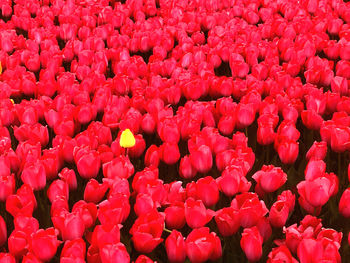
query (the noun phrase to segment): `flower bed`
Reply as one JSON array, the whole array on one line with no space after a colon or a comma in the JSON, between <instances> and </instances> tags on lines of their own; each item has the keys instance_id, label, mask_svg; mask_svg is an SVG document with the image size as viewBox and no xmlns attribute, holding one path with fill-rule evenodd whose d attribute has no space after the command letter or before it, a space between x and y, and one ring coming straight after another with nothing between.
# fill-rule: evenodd
<instances>
[{"instance_id":1,"label":"flower bed","mask_svg":"<svg viewBox=\"0 0 350 263\"><path fill-rule=\"evenodd\" d=\"M195 0L110 0L0 0L0 262L104 262L248 262L347 262L350 257L350 223L350 168L348 155L350 141L350 3L339 0L261 0Z\"/></svg>"}]
</instances>

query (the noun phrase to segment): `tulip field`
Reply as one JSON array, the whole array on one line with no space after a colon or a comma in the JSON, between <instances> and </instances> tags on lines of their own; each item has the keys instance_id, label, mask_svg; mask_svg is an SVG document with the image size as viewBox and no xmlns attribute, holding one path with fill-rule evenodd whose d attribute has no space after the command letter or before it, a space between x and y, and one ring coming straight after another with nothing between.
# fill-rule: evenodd
<instances>
[{"instance_id":1,"label":"tulip field","mask_svg":"<svg viewBox=\"0 0 350 263\"><path fill-rule=\"evenodd\" d=\"M325 263L350 263L350 2L345 0L9 0L0 0L0 263L39 263L43 262L84 263L214 262Z\"/></svg>"}]
</instances>

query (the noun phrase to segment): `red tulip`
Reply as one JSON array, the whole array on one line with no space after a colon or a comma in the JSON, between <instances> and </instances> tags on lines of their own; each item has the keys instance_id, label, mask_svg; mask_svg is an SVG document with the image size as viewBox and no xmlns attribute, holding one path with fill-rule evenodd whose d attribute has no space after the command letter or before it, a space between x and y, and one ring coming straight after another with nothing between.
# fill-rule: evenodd
<instances>
[{"instance_id":1,"label":"red tulip","mask_svg":"<svg viewBox=\"0 0 350 263\"><path fill-rule=\"evenodd\" d=\"M51 203L57 198L63 198L68 200L69 198L69 190L68 186L64 181L60 180L56 180L54 181L53 181L47 191L47 195Z\"/></svg>"},{"instance_id":2,"label":"red tulip","mask_svg":"<svg viewBox=\"0 0 350 263\"><path fill-rule=\"evenodd\" d=\"M27 163L22 172L21 177L22 181L26 184L30 185L33 189L34 190L39 190L44 188L46 184L46 173L45 168L42 163L38 159L36 162L32 163Z\"/></svg>"},{"instance_id":3,"label":"red tulip","mask_svg":"<svg viewBox=\"0 0 350 263\"><path fill-rule=\"evenodd\" d=\"M119 178L129 178L134 172L134 168L128 157L124 156L120 156L115 158L110 162L103 164L103 173L106 178L112 178L110 179Z\"/></svg>"},{"instance_id":4,"label":"red tulip","mask_svg":"<svg viewBox=\"0 0 350 263\"><path fill-rule=\"evenodd\" d=\"M208 177L200 178L196 183L196 197L201 200L202 200L205 206L209 207L215 205L219 200L219 190L218 186L216 182L211 176L206 176Z\"/></svg>"},{"instance_id":5,"label":"red tulip","mask_svg":"<svg viewBox=\"0 0 350 263\"><path fill-rule=\"evenodd\" d=\"M166 240L165 245L167 253L168 258L170 262L184 262L186 258L186 244L184 239L181 233L175 230L173 230Z\"/></svg>"},{"instance_id":6,"label":"red tulip","mask_svg":"<svg viewBox=\"0 0 350 263\"><path fill-rule=\"evenodd\" d=\"M158 167L160 158L158 148L156 145L151 145L147 150L145 154L145 159L144 161L146 166L150 167L151 166Z\"/></svg>"},{"instance_id":7,"label":"red tulip","mask_svg":"<svg viewBox=\"0 0 350 263\"><path fill-rule=\"evenodd\" d=\"M99 204L98 217L98 218L102 224L119 224L124 222L128 216L130 212L130 206L129 201L127 197L123 195L116 195L104 201Z\"/></svg>"},{"instance_id":8,"label":"red tulip","mask_svg":"<svg viewBox=\"0 0 350 263\"><path fill-rule=\"evenodd\" d=\"M125 244L119 243L115 244L108 244L100 248L100 255L102 262L126 262L126 263L130 262L130 257L124 245Z\"/></svg>"},{"instance_id":9,"label":"red tulip","mask_svg":"<svg viewBox=\"0 0 350 263\"><path fill-rule=\"evenodd\" d=\"M282 201L276 201L272 206L270 209L269 216L269 220L272 226L275 227L283 227L287 221L290 210L288 209L290 209L287 202Z\"/></svg>"},{"instance_id":10,"label":"red tulip","mask_svg":"<svg viewBox=\"0 0 350 263\"><path fill-rule=\"evenodd\" d=\"M78 157L76 160L77 169L79 173L79 175L83 178L88 179L96 177L100 169L101 165L100 157L99 156L97 152L98 151L91 150Z\"/></svg>"},{"instance_id":11,"label":"red tulip","mask_svg":"<svg viewBox=\"0 0 350 263\"><path fill-rule=\"evenodd\" d=\"M284 140L278 144L277 149L278 154L281 160L284 164L291 164L295 162L298 156L299 152L299 143L294 141L288 140Z\"/></svg>"},{"instance_id":12,"label":"red tulip","mask_svg":"<svg viewBox=\"0 0 350 263\"><path fill-rule=\"evenodd\" d=\"M39 229L39 224L38 220L32 217L19 215L17 216L16 216L14 220L15 230L18 230L24 232L29 235L30 235L35 232Z\"/></svg>"},{"instance_id":13,"label":"red tulip","mask_svg":"<svg viewBox=\"0 0 350 263\"><path fill-rule=\"evenodd\" d=\"M83 234L84 234L85 228L84 222L81 217L80 214L76 213L71 213L67 212L67 213L62 214L59 216L53 216L52 219L55 228L59 230L61 236L63 241L69 240L73 240L78 238L82 238Z\"/></svg>"},{"instance_id":14,"label":"red tulip","mask_svg":"<svg viewBox=\"0 0 350 263\"><path fill-rule=\"evenodd\" d=\"M150 212L155 209L156 209L156 206L151 196L147 194L139 193L136 197L136 201L134 207L135 212L137 216L142 216L140 215L146 214Z\"/></svg>"},{"instance_id":15,"label":"red tulip","mask_svg":"<svg viewBox=\"0 0 350 263\"><path fill-rule=\"evenodd\" d=\"M327 143L324 141L319 142L315 141L308 151L306 155L307 160L324 160L326 156L327 152Z\"/></svg>"},{"instance_id":16,"label":"red tulip","mask_svg":"<svg viewBox=\"0 0 350 263\"><path fill-rule=\"evenodd\" d=\"M227 207L217 211L215 216L215 220L220 233L224 236L230 236L235 234L238 230L240 226L240 220L238 211L231 207Z\"/></svg>"},{"instance_id":17,"label":"red tulip","mask_svg":"<svg viewBox=\"0 0 350 263\"><path fill-rule=\"evenodd\" d=\"M196 176L197 171L196 170L193 166L192 164L190 155L187 155L182 158L181 159L179 168L179 172L180 176L186 179L191 179Z\"/></svg>"},{"instance_id":18,"label":"red tulip","mask_svg":"<svg viewBox=\"0 0 350 263\"><path fill-rule=\"evenodd\" d=\"M48 261L53 258L56 253L58 247L61 242L57 240L58 230L53 228L49 228L45 230L44 229L40 229L35 233L32 235L31 240L31 248L35 256L39 259L43 261Z\"/></svg>"},{"instance_id":19,"label":"red tulip","mask_svg":"<svg viewBox=\"0 0 350 263\"><path fill-rule=\"evenodd\" d=\"M271 249L273 250L269 253L268 258L268 263L272 263L281 261L281 260L287 263L297 263L298 261L294 258L289 250L285 245L281 245L281 246Z\"/></svg>"},{"instance_id":20,"label":"red tulip","mask_svg":"<svg viewBox=\"0 0 350 263\"><path fill-rule=\"evenodd\" d=\"M180 202L175 202L165 209L164 214L165 212L165 220L166 226L170 229L180 229L186 224L185 211L184 207L184 203Z\"/></svg>"},{"instance_id":21,"label":"red tulip","mask_svg":"<svg viewBox=\"0 0 350 263\"><path fill-rule=\"evenodd\" d=\"M92 234L91 243L94 246L101 248L106 245L109 244L118 244L120 241L120 229L121 225L116 225L109 224L105 225L97 225L94 230Z\"/></svg>"},{"instance_id":22,"label":"red tulip","mask_svg":"<svg viewBox=\"0 0 350 263\"><path fill-rule=\"evenodd\" d=\"M13 174L10 174L10 170L4 162L3 161L3 165L1 165L2 164L0 160L0 162L1 169L2 171L0 177L0 201L5 202L8 197L9 196L15 193L15 178Z\"/></svg>"},{"instance_id":23,"label":"red tulip","mask_svg":"<svg viewBox=\"0 0 350 263\"><path fill-rule=\"evenodd\" d=\"M132 235L132 239L136 250L142 253L149 253L159 245L164 239L160 238L163 231L164 225L164 218L163 214L157 212L157 211L153 210L153 211L138 218L133 225L130 231Z\"/></svg>"},{"instance_id":24,"label":"red tulip","mask_svg":"<svg viewBox=\"0 0 350 263\"><path fill-rule=\"evenodd\" d=\"M186 247L187 255L191 262L204 262L208 260L216 260L220 258L222 254L222 249L220 240L214 232L209 233L209 228L205 227L201 227L193 230L191 232L186 239Z\"/></svg>"},{"instance_id":25,"label":"red tulip","mask_svg":"<svg viewBox=\"0 0 350 263\"><path fill-rule=\"evenodd\" d=\"M249 192L248 192L237 195L232 201L230 206L239 211L240 219L240 223L243 228L251 227L257 224L261 218L267 214L268 210L264 202L259 200L257 194Z\"/></svg>"},{"instance_id":26,"label":"red tulip","mask_svg":"<svg viewBox=\"0 0 350 263\"><path fill-rule=\"evenodd\" d=\"M217 182L220 190L221 191L226 195L228 196L232 196L239 192L243 193L244 192L248 192L251 186L251 183L246 179L244 175L243 170L241 167L233 165L227 167L225 167L227 168L223 171L221 176L216 179Z\"/></svg>"},{"instance_id":27,"label":"red tulip","mask_svg":"<svg viewBox=\"0 0 350 263\"><path fill-rule=\"evenodd\" d=\"M84 200L87 202L99 203L105 195L108 189L108 185L107 182L103 182L102 184L99 184L94 178L90 179L86 185L84 192Z\"/></svg>"},{"instance_id":28,"label":"red tulip","mask_svg":"<svg viewBox=\"0 0 350 263\"><path fill-rule=\"evenodd\" d=\"M2 246L7 240L7 230L6 223L3 218L3 217L0 216L0 246Z\"/></svg>"},{"instance_id":29,"label":"red tulip","mask_svg":"<svg viewBox=\"0 0 350 263\"><path fill-rule=\"evenodd\" d=\"M79 260L84 261L86 252L86 245L83 239L79 238L77 239L71 240L67 240L64 244L61 254L60 259L63 262L69 262L78 261L79 263Z\"/></svg>"},{"instance_id":30,"label":"red tulip","mask_svg":"<svg viewBox=\"0 0 350 263\"><path fill-rule=\"evenodd\" d=\"M268 193L276 191L279 188L287 181L287 176L283 171L281 168L270 165L268 166L264 165L261 170L255 173L252 177L257 183L257 187L259 186L263 192Z\"/></svg>"},{"instance_id":31,"label":"red tulip","mask_svg":"<svg viewBox=\"0 0 350 263\"><path fill-rule=\"evenodd\" d=\"M14 256L9 253L7 253L1 252L0 255L0 261L6 263L16 263L16 260Z\"/></svg>"},{"instance_id":32,"label":"red tulip","mask_svg":"<svg viewBox=\"0 0 350 263\"><path fill-rule=\"evenodd\" d=\"M6 211L7 211L14 217L18 216L16 215L21 215L32 216L32 214L37 205L37 203L34 195L33 190L29 185L25 184L23 184L17 191L16 195L11 195L7 198L6 203Z\"/></svg>"},{"instance_id":33,"label":"red tulip","mask_svg":"<svg viewBox=\"0 0 350 263\"><path fill-rule=\"evenodd\" d=\"M185 215L186 221L188 226L192 228L197 228L202 227L208 223L212 218L214 214L213 210L207 209L206 209L202 201L200 200L195 200L192 198L188 198L185 203Z\"/></svg>"},{"instance_id":34,"label":"red tulip","mask_svg":"<svg viewBox=\"0 0 350 263\"><path fill-rule=\"evenodd\" d=\"M166 164L171 165L175 164L180 158L180 154L178 144L173 144L166 142L167 143L163 143L159 148L159 151L161 160L165 162Z\"/></svg>"},{"instance_id":35,"label":"red tulip","mask_svg":"<svg viewBox=\"0 0 350 263\"><path fill-rule=\"evenodd\" d=\"M177 125L174 119L164 119L163 121L159 122L158 123L157 130L159 135L163 142L167 142L172 144L176 144L179 142L180 138L180 133Z\"/></svg>"},{"instance_id":36,"label":"red tulip","mask_svg":"<svg viewBox=\"0 0 350 263\"><path fill-rule=\"evenodd\" d=\"M63 168L59 174L58 173L59 178L68 184L69 188L69 190L75 190L77 187L77 181L76 176L74 170L66 168Z\"/></svg>"},{"instance_id":37,"label":"red tulip","mask_svg":"<svg viewBox=\"0 0 350 263\"><path fill-rule=\"evenodd\" d=\"M212 159L212 155L211 151L209 147L205 145L201 145L196 149L191 151L190 155L191 163L195 170L202 173L206 173L207 172L211 169L213 161Z\"/></svg>"},{"instance_id":38,"label":"red tulip","mask_svg":"<svg viewBox=\"0 0 350 263\"><path fill-rule=\"evenodd\" d=\"M19 230L14 230L11 234L8 239L8 248L10 253L16 257L20 258L21 257L28 252L30 238L27 233L24 232Z\"/></svg>"},{"instance_id":39,"label":"red tulip","mask_svg":"<svg viewBox=\"0 0 350 263\"><path fill-rule=\"evenodd\" d=\"M320 241L317 241L311 238L304 238L300 243L297 250L298 256L300 260L300 262L312 262L315 260L317 261L322 259L323 253L323 249L322 245Z\"/></svg>"},{"instance_id":40,"label":"red tulip","mask_svg":"<svg viewBox=\"0 0 350 263\"><path fill-rule=\"evenodd\" d=\"M319 177L311 181L303 181L301 182L297 185L298 191L302 198L303 198L311 205L315 207L322 206L328 201L332 193L331 182L327 177Z\"/></svg>"},{"instance_id":41,"label":"red tulip","mask_svg":"<svg viewBox=\"0 0 350 263\"><path fill-rule=\"evenodd\" d=\"M140 255L136 260L135 263L154 263L154 261L149 258L148 257L144 255Z\"/></svg>"},{"instance_id":42,"label":"red tulip","mask_svg":"<svg viewBox=\"0 0 350 263\"><path fill-rule=\"evenodd\" d=\"M245 228L242 234L242 238L241 239L240 244L245 254L249 261L253 261L253 262L257 261L261 258L262 254L262 246L263 240L259 232L257 227L253 227L251 228Z\"/></svg>"},{"instance_id":43,"label":"red tulip","mask_svg":"<svg viewBox=\"0 0 350 263\"><path fill-rule=\"evenodd\" d=\"M350 194L350 190L349 188L345 190L342 195L339 202L339 212L345 217L350 217L350 209L349 202Z\"/></svg>"}]
</instances>

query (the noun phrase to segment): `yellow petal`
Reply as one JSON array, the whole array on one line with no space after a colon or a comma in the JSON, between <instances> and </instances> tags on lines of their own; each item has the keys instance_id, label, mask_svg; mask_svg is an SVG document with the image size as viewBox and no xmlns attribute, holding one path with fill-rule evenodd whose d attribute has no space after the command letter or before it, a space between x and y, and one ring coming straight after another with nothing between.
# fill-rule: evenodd
<instances>
[{"instance_id":1,"label":"yellow petal","mask_svg":"<svg viewBox=\"0 0 350 263\"><path fill-rule=\"evenodd\" d=\"M136 142L133 134L129 129L125 129L122 133L121 135L120 142L120 146L124 148L130 148L134 146Z\"/></svg>"}]
</instances>

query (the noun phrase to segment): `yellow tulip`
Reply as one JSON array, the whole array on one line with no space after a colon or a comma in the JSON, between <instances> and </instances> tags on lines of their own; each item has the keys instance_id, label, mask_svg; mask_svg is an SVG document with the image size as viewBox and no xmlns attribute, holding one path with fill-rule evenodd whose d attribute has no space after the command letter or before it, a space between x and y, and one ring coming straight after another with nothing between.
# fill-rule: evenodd
<instances>
[{"instance_id":1,"label":"yellow tulip","mask_svg":"<svg viewBox=\"0 0 350 263\"><path fill-rule=\"evenodd\" d=\"M2 69L1 60L0 63L0 76L2 73Z\"/></svg>"},{"instance_id":2,"label":"yellow tulip","mask_svg":"<svg viewBox=\"0 0 350 263\"><path fill-rule=\"evenodd\" d=\"M130 148L134 146L136 142L133 133L129 130L131 129L126 129L122 132L120 140L120 146L124 148Z\"/></svg>"}]
</instances>

